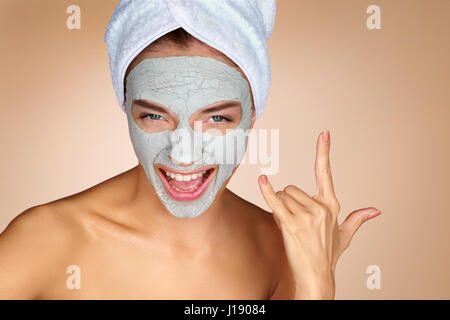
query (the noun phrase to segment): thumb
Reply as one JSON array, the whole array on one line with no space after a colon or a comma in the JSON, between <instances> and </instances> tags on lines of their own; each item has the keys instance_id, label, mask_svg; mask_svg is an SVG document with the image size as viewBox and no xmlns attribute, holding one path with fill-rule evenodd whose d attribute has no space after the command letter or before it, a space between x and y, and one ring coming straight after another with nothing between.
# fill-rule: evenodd
<instances>
[{"instance_id":1,"label":"thumb","mask_svg":"<svg viewBox=\"0 0 450 320\"><path fill-rule=\"evenodd\" d=\"M354 235L363 223L381 214L381 211L373 207L368 207L370 208L365 208L354 211L348 215L344 221L339 227L341 244L344 246L343 250L348 247Z\"/></svg>"}]
</instances>

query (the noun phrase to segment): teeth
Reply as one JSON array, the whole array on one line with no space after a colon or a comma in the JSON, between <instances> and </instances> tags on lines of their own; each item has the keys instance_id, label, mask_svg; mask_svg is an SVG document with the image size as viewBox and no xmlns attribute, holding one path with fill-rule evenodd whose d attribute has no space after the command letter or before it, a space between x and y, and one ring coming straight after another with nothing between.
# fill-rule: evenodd
<instances>
[{"instance_id":1,"label":"teeth","mask_svg":"<svg viewBox=\"0 0 450 320\"><path fill-rule=\"evenodd\" d=\"M206 171L199 172L191 175L185 175L177 173L178 174L172 173L174 172L165 171L166 176L176 180L179 181L191 181L189 180L200 178Z\"/></svg>"},{"instance_id":2,"label":"teeth","mask_svg":"<svg viewBox=\"0 0 450 320\"><path fill-rule=\"evenodd\" d=\"M164 171L164 172L166 176L172 178L167 180L173 189L179 192L192 192L199 188L200 186L198 185L189 190L183 190L177 187L172 183L174 179L178 181L189 181L193 179L197 179L201 177L205 174L207 170L204 171L195 173L196 174L190 174L186 175L178 173L174 173L169 171Z\"/></svg>"},{"instance_id":3,"label":"teeth","mask_svg":"<svg viewBox=\"0 0 450 320\"><path fill-rule=\"evenodd\" d=\"M174 178L175 176L175 174L171 172L167 171L165 171L166 176L171 177L169 178Z\"/></svg>"}]
</instances>

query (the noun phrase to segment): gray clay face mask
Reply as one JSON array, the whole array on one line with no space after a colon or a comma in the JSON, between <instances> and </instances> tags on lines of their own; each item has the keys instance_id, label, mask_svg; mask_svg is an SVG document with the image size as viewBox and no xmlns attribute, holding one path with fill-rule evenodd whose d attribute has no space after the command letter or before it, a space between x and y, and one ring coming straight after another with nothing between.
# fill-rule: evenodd
<instances>
[{"instance_id":1,"label":"gray clay face mask","mask_svg":"<svg viewBox=\"0 0 450 320\"><path fill-rule=\"evenodd\" d=\"M210 207L223 184L231 175L234 168L242 161L247 145L247 135L252 116L250 87L238 70L213 58L196 56L175 56L171 57L143 59L129 74L127 80L126 107L130 136L135 152L158 196L165 207L174 216L182 218L199 216ZM194 112L220 100L240 101L243 115L238 126L222 135L196 131L190 126L189 120ZM168 130L152 133L144 131L135 123L132 112L132 104L133 100L150 100L162 105L175 113L179 120L177 130Z\"/></svg>"}]
</instances>

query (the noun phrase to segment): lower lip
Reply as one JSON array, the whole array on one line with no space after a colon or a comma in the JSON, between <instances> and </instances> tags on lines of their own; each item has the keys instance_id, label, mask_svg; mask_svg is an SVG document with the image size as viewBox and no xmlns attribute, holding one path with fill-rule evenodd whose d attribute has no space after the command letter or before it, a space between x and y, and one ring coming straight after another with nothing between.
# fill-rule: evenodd
<instances>
[{"instance_id":1,"label":"lower lip","mask_svg":"<svg viewBox=\"0 0 450 320\"><path fill-rule=\"evenodd\" d=\"M159 174L161 180L170 196L174 199L180 201L190 201L195 200L201 197L204 192L207 188L213 178L213 174L216 169L214 168L210 169L209 174L199 187L195 190L191 192L181 192L176 190L172 187L168 181L164 171L159 168L157 170Z\"/></svg>"}]
</instances>

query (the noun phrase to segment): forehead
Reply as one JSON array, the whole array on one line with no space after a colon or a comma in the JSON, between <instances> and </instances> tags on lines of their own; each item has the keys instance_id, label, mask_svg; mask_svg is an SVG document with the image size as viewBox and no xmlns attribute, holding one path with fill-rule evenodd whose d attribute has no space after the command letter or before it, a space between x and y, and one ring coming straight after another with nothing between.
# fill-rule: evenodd
<instances>
[{"instance_id":1,"label":"forehead","mask_svg":"<svg viewBox=\"0 0 450 320\"><path fill-rule=\"evenodd\" d=\"M239 71L225 63L209 57L191 56L174 56L161 58L147 58L140 62L129 74L127 80L127 100L130 104L134 100L141 99L154 101L172 109L176 112L180 109L192 112L207 105L219 100L233 100L241 102L242 107L251 107L250 90L248 83L242 76Z\"/></svg>"}]
</instances>

